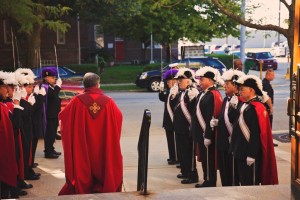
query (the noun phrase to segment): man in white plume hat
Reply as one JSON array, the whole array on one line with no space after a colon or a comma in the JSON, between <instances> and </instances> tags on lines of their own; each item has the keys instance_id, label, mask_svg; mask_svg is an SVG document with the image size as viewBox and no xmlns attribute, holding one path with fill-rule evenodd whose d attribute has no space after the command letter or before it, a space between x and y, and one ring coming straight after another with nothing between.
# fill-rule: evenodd
<instances>
[{"instance_id":1,"label":"man in white plume hat","mask_svg":"<svg viewBox=\"0 0 300 200\"><path fill-rule=\"evenodd\" d=\"M211 128L217 126L218 135L216 141L217 156L220 175L222 186L231 186L238 185L237 180L237 173L232 171L237 169L234 167L234 162L232 154L229 153L229 147L231 139L232 133L232 128L233 126L229 119L228 115L228 111L230 106L230 100L234 95L239 96L238 92L238 88L236 84L236 80L246 74L240 71L231 69L223 73L222 78L224 81L225 99L224 97L220 115L218 120L211 120Z\"/></svg>"},{"instance_id":2,"label":"man in white plume hat","mask_svg":"<svg viewBox=\"0 0 300 200\"><path fill-rule=\"evenodd\" d=\"M210 126L210 121L213 119L218 118L221 109L222 99L221 95L215 86L215 84L223 84L220 74L218 70L211 67L207 67L203 67L196 71L196 77L200 78L199 84L202 91L194 100L195 110L196 111L192 118L192 122L191 133L194 139L197 143L199 148L203 172L204 182L201 184L196 184L195 186L196 188L205 187L216 187L216 181L215 148L215 144L216 130Z\"/></svg>"},{"instance_id":3,"label":"man in white plume hat","mask_svg":"<svg viewBox=\"0 0 300 200\"><path fill-rule=\"evenodd\" d=\"M180 68L177 73L175 77L177 79L178 87L177 84L170 89L171 103L174 110L174 115L173 122L176 139L178 146L178 150L177 150L179 158L181 169L181 174L177 174L177 178L182 178L181 184L189 184L198 182L198 173L196 168L194 143L192 137L190 136L191 116L193 109L193 105L190 103L188 93L192 90L192 86L195 81L195 75L193 70L186 68Z\"/></svg>"},{"instance_id":4,"label":"man in white plume hat","mask_svg":"<svg viewBox=\"0 0 300 200\"><path fill-rule=\"evenodd\" d=\"M237 80L236 83L239 87L240 95L244 102L241 102L235 107L235 103L229 111L229 116L230 120L233 124L233 129L230 147L230 151L234 157L234 161L236 165L240 185L256 185L260 184L265 185L271 185L278 184L277 165L274 150L271 128L266 108L260 100L259 97L264 95L262 89L262 82L257 76L251 75L244 75Z\"/></svg>"}]
</instances>

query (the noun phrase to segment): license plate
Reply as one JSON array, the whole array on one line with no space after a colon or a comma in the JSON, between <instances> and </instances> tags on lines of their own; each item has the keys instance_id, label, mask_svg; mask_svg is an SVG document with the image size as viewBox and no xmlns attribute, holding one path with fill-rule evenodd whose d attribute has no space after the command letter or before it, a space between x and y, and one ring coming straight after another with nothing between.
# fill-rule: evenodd
<instances>
[{"instance_id":1,"label":"license plate","mask_svg":"<svg viewBox=\"0 0 300 200\"><path fill-rule=\"evenodd\" d=\"M272 67L272 65L268 65L268 67Z\"/></svg>"}]
</instances>

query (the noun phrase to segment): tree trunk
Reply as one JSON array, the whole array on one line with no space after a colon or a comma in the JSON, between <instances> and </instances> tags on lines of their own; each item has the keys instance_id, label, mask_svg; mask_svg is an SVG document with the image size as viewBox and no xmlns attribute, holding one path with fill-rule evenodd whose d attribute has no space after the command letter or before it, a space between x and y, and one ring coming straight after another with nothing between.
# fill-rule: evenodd
<instances>
[{"instance_id":1,"label":"tree trunk","mask_svg":"<svg viewBox=\"0 0 300 200\"><path fill-rule=\"evenodd\" d=\"M172 61L171 54L171 50L170 46L172 46L168 43L167 45L166 43L166 62L169 63Z\"/></svg>"},{"instance_id":2,"label":"tree trunk","mask_svg":"<svg viewBox=\"0 0 300 200\"><path fill-rule=\"evenodd\" d=\"M35 24L33 30L33 32L29 35L27 35L27 48L28 46L26 62L25 67L31 68L38 67L41 59L42 59L40 47L41 43L41 36L42 26Z\"/></svg>"}]
</instances>

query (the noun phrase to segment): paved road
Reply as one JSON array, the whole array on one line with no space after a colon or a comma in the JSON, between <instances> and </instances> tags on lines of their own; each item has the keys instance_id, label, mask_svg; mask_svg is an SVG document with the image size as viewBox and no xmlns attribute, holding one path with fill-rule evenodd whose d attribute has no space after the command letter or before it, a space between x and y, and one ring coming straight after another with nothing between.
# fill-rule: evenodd
<instances>
[{"instance_id":1,"label":"paved road","mask_svg":"<svg viewBox=\"0 0 300 200\"><path fill-rule=\"evenodd\" d=\"M163 103L159 101L157 93L143 92L129 93L131 92L115 92L107 94L115 99L116 102L121 109L124 117L121 142L124 162L124 191L136 191L137 169L137 145L141 124L142 117L144 109L149 109L152 115L151 128L150 126L149 157L148 186L149 191L153 191L157 192L168 189L174 189L193 188L194 184L188 185L181 185L176 176L180 171L173 166L167 165L167 147L165 134L162 128ZM35 187L26 191L29 193L28 198L39 197L56 196L64 183L64 173L63 154L59 159L53 160L43 158L43 140L40 140L36 159L39 165L36 171L42 173L41 180L31 182ZM289 95L289 80L284 78L286 71L285 63L280 61L280 66L276 73L276 78L273 82L275 93L275 100L274 123L273 131L276 133L282 132L286 132L288 128L288 119L286 115L286 100ZM290 184L290 143L282 143L275 141L280 146L275 148L280 184ZM55 145L58 150L62 151L61 141L57 141ZM198 162L198 168L200 181L202 181L201 165ZM259 72L250 71L251 75ZM220 186L220 179L218 179L218 186Z\"/></svg>"}]
</instances>

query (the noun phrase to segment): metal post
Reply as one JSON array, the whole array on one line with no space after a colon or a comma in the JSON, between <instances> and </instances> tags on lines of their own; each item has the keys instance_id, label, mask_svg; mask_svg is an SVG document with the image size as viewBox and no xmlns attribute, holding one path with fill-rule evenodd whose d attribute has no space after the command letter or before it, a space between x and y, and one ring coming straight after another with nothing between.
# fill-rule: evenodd
<instances>
[{"instance_id":1,"label":"metal post","mask_svg":"<svg viewBox=\"0 0 300 200\"><path fill-rule=\"evenodd\" d=\"M241 25L240 28L240 48L241 56L241 60L243 64L244 67L245 65L245 38L245 34L246 30L245 26ZM240 0L242 1L241 4L241 8L242 18L245 19L245 9L246 5L245 0ZM245 66L244 69L243 71L245 71Z\"/></svg>"},{"instance_id":2,"label":"metal post","mask_svg":"<svg viewBox=\"0 0 300 200\"><path fill-rule=\"evenodd\" d=\"M153 64L154 63L153 58L153 41L152 30L151 32L151 37L150 35L151 43L151 48L150 46L151 50L151 55L150 64Z\"/></svg>"},{"instance_id":3,"label":"metal post","mask_svg":"<svg viewBox=\"0 0 300 200\"><path fill-rule=\"evenodd\" d=\"M279 1L279 7L278 20L278 24L279 28L281 23L280 22L281 15L280 17L281 11L281 1ZM278 31L278 48L280 45L279 46L280 43L280 34Z\"/></svg>"},{"instance_id":4,"label":"metal post","mask_svg":"<svg viewBox=\"0 0 300 200\"><path fill-rule=\"evenodd\" d=\"M262 66L264 62L263 60L259 60L259 64L260 70L259 68L260 72L260 78L262 81Z\"/></svg>"},{"instance_id":5,"label":"metal post","mask_svg":"<svg viewBox=\"0 0 300 200\"><path fill-rule=\"evenodd\" d=\"M79 13L77 13L77 32L78 36L77 34L78 40L78 64L81 64L81 51L80 36L80 20Z\"/></svg>"}]
</instances>

